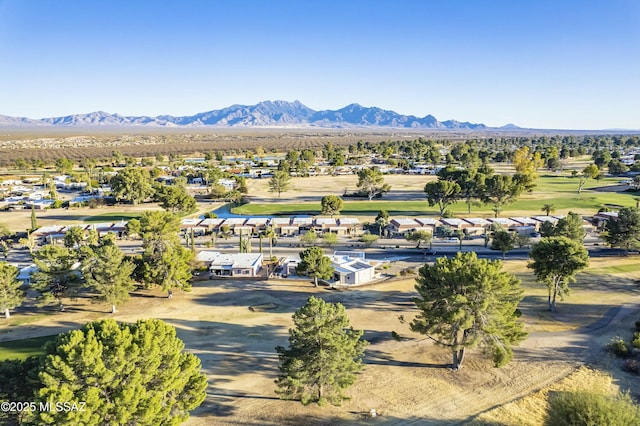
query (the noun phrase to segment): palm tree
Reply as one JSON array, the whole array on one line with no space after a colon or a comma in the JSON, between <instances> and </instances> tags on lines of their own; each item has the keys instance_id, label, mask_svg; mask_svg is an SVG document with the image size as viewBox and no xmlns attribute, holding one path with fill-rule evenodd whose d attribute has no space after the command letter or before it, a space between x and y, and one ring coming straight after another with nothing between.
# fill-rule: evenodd
<instances>
[{"instance_id":1,"label":"palm tree","mask_svg":"<svg viewBox=\"0 0 640 426\"><path fill-rule=\"evenodd\" d=\"M546 216L548 216L556 210L554 205L552 204L544 204L540 211L542 211L546 213Z\"/></svg>"},{"instance_id":2,"label":"palm tree","mask_svg":"<svg viewBox=\"0 0 640 426\"><path fill-rule=\"evenodd\" d=\"M276 236L274 230L272 226L270 226L265 229L261 235L264 237L268 238L269 244L269 254L270 258L274 256L272 250L275 237Z\"/></svg>"}]
</instances>

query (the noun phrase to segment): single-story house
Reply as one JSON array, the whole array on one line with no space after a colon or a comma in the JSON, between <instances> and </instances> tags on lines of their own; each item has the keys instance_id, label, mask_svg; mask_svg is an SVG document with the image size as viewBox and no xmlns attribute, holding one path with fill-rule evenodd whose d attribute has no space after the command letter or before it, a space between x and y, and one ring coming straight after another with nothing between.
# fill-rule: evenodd
<instances>
[{"instance_id":1,"label":"single-story house","mask_svg":"<svg viewBox=\"0 0 640 426\"><path fill-rule=\"evenodd\" d=\"M610 220L617 220L618 216L618 212L601 212L596 214L592 218L592 222L594 226L598 229L604 229L605 224Z\"/></svg>"},{"instance_id":2,"label":"single-story house","mask_svg":"<svg viewBox=\"0 0 640 426\"><path fill-rule=\"evenodd\" d=\"M251 233L258 233L266 230L267 226L269 222L269 218L265 217L251 217L250 219L249 217L243 226L251 228Z\"/></svg>"},{"instance_id":3,"label":"single-story house","mask_svg":"<svg viewBox=\"0 0 640 426\"><path fill-rule=\"evenodd\" d=\"M349 256L332 256L331 260L331 264L334 268L333 280L335 284L352 285L364 284L371 281L375 278L375 267L362 258L353 258Z\"/></svg>"},{"instance_id":4,"label":"single-story house","mask_svg":"<svg viewBox=\"0 0 640 426\"><path fill-rule=\"evenodd\" d=\"M314 219L313 229L318 233L329 232L330 228L335 228L337 225L336 219L332 218L321 217Z\"/></svg>"},{"instance_id":5,"label":"single-story house","mask_svg":"<svg viewBox=\"0 0 640 426\"><path fill-rule=\"evenodd\" d=\"M455 230L463 230L463 229L472 227L472 226L469 222L464 220L465 219L451 218L443 218L439 220L441 224Z\"/></svg>"},{"instance_id":6,"label":"single-story house","mask_svg":"<svg viewBox=\"0 0 640 426\"><path fill-rule=\"evenodd\" d=\"M433 218L425 217L418 217L414 219L420 226L415 230L420 230L428 232L434 234L436 227L440 225L440 221Z\"/></svg>"},{"instance_id":7,"label":"single-story house","mask_svg":"<svg viewBox=\"0 0 640 426\"><path fill-rule=\"evenodd\" d=\"M387 227L388 233L392 236L403 236L410 232L413 232L416 228L421 226L414 219L410 218L393 218Z\"/></svg>"},{"instance_id":8,"label":"single-story house","mask_svg":"<svg viewBox=\"0 0 640 426\"><path fill-rule=\"evenodd\" d=\"M505 229L508 229L514 226L516 226L516 222L510 219L506 218L490 218L489 221L493 224L499 225L501 227Z\"/></svg>"},{"instance_id":9,"label":"single-story house","mask_svg":"<svg viewBox=\"0 0 640 426\"><path fill-rule=\"evenodd\" d=\"M296 235L300 228L296 225L291 225L291 217L277 217L271 219L270 224L277 235Z\"/></svg>"},{"instance_id":10,"label":"single-story house","mask_svg":"<svg viewBox=\"0 0 640 426\"><path fill-rule=\"evenodd\" d=\"M313 219L310 217L294 217L291 221L291 225L294 226L298 228L298 233L306 232L307 231L313 228Z\"/></svg>"},{"instance_id":11,"label":"single-story house","mask_svg":"<svg viewBox=\"0 0 640 426\"><path fill-rule=\"evenodd\" d=\"M197 259L202 261L207 264L209 269L211 278L220 277L257 277L262 267L263 257L262 253L236 253L230 254L215 252L203 252L198 253Z\"/></svg>"},{"instance_id":12,"label":"single-story house","mask_svg":"<svg viewBox=\"0 0 640 426\"><path fill-rule=\"evenodd\" d=\"M356 235L360 234L362 230L362 226L358 218L348 217L350 218L339 218L337 221L337 226L333 228L330 228L330 231L338 234L339 235Z\"/></svg>"}]
</instances>

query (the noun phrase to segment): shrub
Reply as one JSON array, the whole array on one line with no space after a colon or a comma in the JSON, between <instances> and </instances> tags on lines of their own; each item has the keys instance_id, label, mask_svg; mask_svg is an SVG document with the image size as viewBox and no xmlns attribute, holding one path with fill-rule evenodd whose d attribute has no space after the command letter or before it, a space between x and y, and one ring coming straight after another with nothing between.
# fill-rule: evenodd
<instances>
[{"instance_id":1,"label":"shrub","mask_svg":"<svg viewBox=\"0 0 640 426\"><path fill-rule=\"evenodd\" d=\"M636 331L634 334L633 339L631 343L634 348L639 349L640 349L640 331Z\"/></svg>"},{"instance_id":2,"label":"shrub","mask_svg":"<svg viewBox=\"0 0 640 426\"><path fill-rule=\"evenodd\" d=\"M628 372L636 374L640 374L640 364L638 360L632 359L628 359L625 363L622 369Z\"/></svg>"},{"instance_id":3,"label":"shrub","mask_svg":"<svg viewBox=\"0 0 640 426\"><path fill-rule=\"evenodd\" d=\"M550 396L545 426L552 426L604 425L613 426L628 426L640 424L640 411L627 394L619 394L615 396L585 392L557 392Z\"/></svg>"},{"instance_id":4,"label":"shrub","mask_svg":"<svg viewBox=\"0 0 640 426\"><path fill-rule=\"evenodd\" d=\"M640 331L640 321L636 321L635 324L635 331Z\"/></svg>"},{"instance_id":5,"label":"shrub","mask_svg":"<svg viewBox=\"0 0 640 426\"><path fill-rule=\"evenodd\" d=\"M631 352L629 347L625 341L620 337L613 337L608 345L609 350L616 356L622 358L629 357Z\"/></svg>"}]
</instances>

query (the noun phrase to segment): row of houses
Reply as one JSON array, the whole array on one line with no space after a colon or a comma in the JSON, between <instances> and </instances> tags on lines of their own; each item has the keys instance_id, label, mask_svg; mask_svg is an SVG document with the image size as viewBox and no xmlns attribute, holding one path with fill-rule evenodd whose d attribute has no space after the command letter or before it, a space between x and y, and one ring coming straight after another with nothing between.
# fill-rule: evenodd
<instances>
[{"instance_id":1,"label":"row of houses","mask_svg":"<svg viewBox=\"0 0 640 426\"><path fill-rule=\"evenodd\" d=\"M482 235L489 229L498 225L503 228L514 232L525 233L538 232L543 222L550 222L554 224L564 216L533 216L531 217L489 218L443 218L437 219L430 217L392 218L389 224L386 228L387 235L391 237L400 237L404 236L408 233L416 231L423 231L434 233L437 227L447 227L455 231L462 231L468 235ZM590 222L584 220L584 228L592 227Z\"/></svg>"},{"instance_id":2,"label":"row of houses","mask_svg":"<svg viewBox=\"0 0 640 426\"><path fill-rule=\"evenodd\" d=\"M278 236L296 236L311 230L320 233L330 232L344 236L360 234L363 229L359 219L351 217L334 218L322 217L308 217L242 217L195 219L184 219L181 223L181 230L188 232L193 231L195 235L213 233L227 228L232 235L245 234L256 234L271 228Z\"/></svg>"},{"instance_id":3,"label":"row of houses","mask_svg":"<svg viewBox=\"0 0 640 426\"><path fill-rule=\"evenodd\" d=\"M246 235L257 234L271 228L277 236L296 236L312 230L320 234L329 232L342 236L356 236L362 234L363 226L358 218L350 217L331 218L327 217L295 217L241 217L200 219L200 218L183 219L180 226L182 232L202 235L227 231L232 235ZM524 233L538 232L544 222L555 223L564 216L534 216L528 217L493 218L447 218L419 217L391 218L389 224L383 230L388 237L403 237L412 232L423 231L435 234L437 228L447 227L455 231L462 231L467 235L482 235L489 229L498 225L505 229L515 232ZM39 228L33 233L34 237L63 237L69 228L80 225L85 231L95 230L101 236L111 232L120 237L125 235L128 221L124 221L92 224L72 225L52 225ZM594 223L584 220L585 230L592 230L617 214L614 213L602 213L594 216Z\"/></svg>"}]
</instances>

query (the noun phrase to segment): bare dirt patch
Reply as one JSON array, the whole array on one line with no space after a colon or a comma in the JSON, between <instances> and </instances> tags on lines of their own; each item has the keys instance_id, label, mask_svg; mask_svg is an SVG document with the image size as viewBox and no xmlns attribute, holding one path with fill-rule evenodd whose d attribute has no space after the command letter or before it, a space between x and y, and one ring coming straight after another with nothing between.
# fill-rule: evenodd
<instances>
[{"instance_id":1,"label":"bare dirt patch","mask_svg":"<svg viewBox=\"0 0 640 426\"><path fill-rule=\"evenodd\" d=\"M191 293L175 293L171 300L159 291L140 291L113 316L108 313L110 307L80 299L67 305L67 312L38 317L34 321L19 325L0 324L0 341L58 333L99 318L112 317L120 321L134 321L139 318L160 318L175 326L188 349L199 356L209 380L208 398L187 423L191 425L220 425L369 424L372 420L365 415L373 408L380 414L374 421L383 424L444 424L471 421L480 413L516 400L551 385L574 371L578 366L602 356L604 343L636 313L632 305L607 309L604 316L592 326L556 332L535 331L515 352L515 361L501 369L496 369L477 351L471 351L462 370L455 372L449 369L450 353L444 348L435 347L426 337L410 333L408 325L413 316L413 278L342 291L314 287L308 282L286 281L197 281ZM365 330L365 338L372 343L366 351L365 368L355 385L348 391L352 398L340 407L303 406L298 402L277 400L273 382L278 372L275 345L286 345L292 314L312 294L345 305L353 327ZM567 304L559 306L559 312L569 320L580 313ZM627 304L638 299L638 295L627 294ZM24 314L15 314L11 321L19 321ZM393 330L402 337L399 341L392 337ZM262 305L271 309L254 309Z\"/></svg>"}]
</instances>

